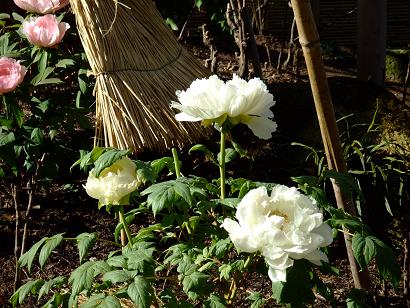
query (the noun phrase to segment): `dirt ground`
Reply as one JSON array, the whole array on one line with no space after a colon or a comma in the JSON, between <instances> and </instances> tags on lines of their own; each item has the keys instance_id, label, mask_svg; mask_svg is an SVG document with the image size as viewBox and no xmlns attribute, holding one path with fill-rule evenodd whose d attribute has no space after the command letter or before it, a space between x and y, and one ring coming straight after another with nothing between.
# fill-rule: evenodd
<instances>
[{"instance_id":1,"label":"dirt ground","mask_svg":"<svg viewBox=\"0 0 410 308\"><path fill-rule=\"evenodd\" d=\"M304 142L314 145L321 145L320 137L306 73L301 62L300 72L296 73L289 69L280 74L273 69L264 64L264 77L277 102L273 109L279 128L278 134L266 143L248 140L246 134L241 137L256 157L252 163L248 161L230 167L237 176L244 176L263 181L267 180L290 184L290 176L312 173L311 167L306 165L289 144L293 141ZM83 232L97 232L104 238L112 240L116 222L106 211L98 211L95 202L86 195L81 187L83 178L79 177L69 186L57 185L45 189L35 200L35 204L30 221L30 230L28 238L28 247L43 237L63 232L68 237L73 237ZM7 183L2 182L0 193L0 307L9 307L8 298L12 295L14 276L14 209L11 201ZM348 109L354 113L359 107L352 100L363 98L360 86L354 78L354 59L349 57L339 60L328 57L326 67L335 101L336 113ZM342 273L338 276L321 276L335 292L335 307L345 307L345 297L353 286L343 246L339 240L333 244L335 249L331 259L332 264L338 267ZM36 265L31 275L23 271L23 279L54 276L68 274L78 263L78 257L73 246L64 244L41 271ZM403 293L403 285L396 291L379 280L376 269L371 265L372 288L370 294L376 307L406 307L407 303ZM218 75L229 78L237 68L236 60L233 54L220 52L219 56ZM240 288L269 294L271 286L268 277L253 275ZM207 59L208 51L200 44L186 45L200 60ZM90 257L103 258L112 247L105 244L97 244ZM403 260L403 248L399 238L395 237L394 232L389 235L401 264ZM397 99L397 105L401 100L401 84L389 83L386 90ZM329 303L319 296L313 307L329 307ZM232 307L246 307L250 304L240 296ZM398 107L408 113L410 102L410 88L406 104ZM155 154L143 153L140 159L153 159ZM208 172L197 166L187 166L187 170L192 167L197 172ZM181 161L188 160L187 153L182 150ZM25 307L36 307L35 302L31 302ZM273 302L269 302L265 307L276 307ZM140 223L144 224L144 217L140 217ZM387 228L394 228L394 221Z\"/></svg>"}]
</instances>

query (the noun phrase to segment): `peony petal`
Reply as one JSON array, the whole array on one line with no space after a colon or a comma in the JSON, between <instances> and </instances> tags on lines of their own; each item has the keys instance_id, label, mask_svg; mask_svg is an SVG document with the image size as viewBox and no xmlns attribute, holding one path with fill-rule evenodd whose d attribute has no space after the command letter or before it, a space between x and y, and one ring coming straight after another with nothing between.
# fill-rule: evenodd
<instances>
[{"instance_id":1,"label":"peony petal","mask_svg":"<svg viewBox=\"0 0 410 308\"><path fill-rule=\"evenodd\" d=\"M286 269L276 269L272 267L269 267L268 274L269 277L272 282L286 282Z\"/></svg>"},{"instance_id":2,"label":"peony petal","mask_svg":"<svg viewBox=\"0 0 410 308\"><path fill-rule=\"evenodd\" d=\"M267 140L271 138L272 133L276 131L277 127L277 123L272 120L268 118L262 117L256 117L256 116L251 118L251 120L246 123L246 124L258 138Z\"/></svg>"}]
</instances>

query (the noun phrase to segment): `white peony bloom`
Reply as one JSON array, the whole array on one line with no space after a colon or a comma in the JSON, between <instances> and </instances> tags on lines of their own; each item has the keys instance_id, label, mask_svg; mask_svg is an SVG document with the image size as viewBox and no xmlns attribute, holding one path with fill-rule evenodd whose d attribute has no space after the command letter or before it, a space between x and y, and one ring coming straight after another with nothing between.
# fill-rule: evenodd
<instances>
[{"instance_id":1,"label":"white peony bloom","mask_svg":"<svg viewBox=\"0 0 410 308\"><path fill-rule=\"evenodd\" d=\"M253 132L258 137L262 139L269 139L278 126L270 119L274 116L270 109L274 104L273 95L268 92L265 84L258 78L254 78L249 81L246 81L234 75L232 80L224 82L215 75L208 78L194 80L186 91L178 91L176 94L178 98L179 102L173 102L170 106L182 111L175 116L178 121L202 121L205 126L215 123L221 126L227 119L233 125L241 123L246 124Z\"/></svg>"},{"instance_id":2,"label":"white peony bloom","mask_svg":"<svg viewBox=\"0 0 410 308\"><path fill-rule=\"evenodd\" d=\"M293 266L293 260L305 259L319 266L322 261L328 262L328 257L318 248L328 246L333 240L331 228L323 220L322 212L317 207L314 200L302 194L297 189L277 184L273 189L270 197L265 187L259 187L248 192L238 205L236 215L237 222L228 218L224 220L222 227L226 229L232 241L238 250L248 252L254 252L258 251L264 256L269 268L269 277L273 282L286 281L286 268Z\"/></svg>"},{"instance_id":3,"label":"white peony bloom","mask_svg":"<svg viewBox=\"0 0 410 308\"><path fill-rule=\"evenodd\" d=\"M92 169L89 174L86 184L84 187L88 195L98 200L102 205L106 205L110 204L114 205L125 204L129 201L125 199L131 193L136 190L141 183L136 174L136 166L134 162L127 157L124 157L102 171L97 179L95 169Z\"/></svg>"}]
</instances>

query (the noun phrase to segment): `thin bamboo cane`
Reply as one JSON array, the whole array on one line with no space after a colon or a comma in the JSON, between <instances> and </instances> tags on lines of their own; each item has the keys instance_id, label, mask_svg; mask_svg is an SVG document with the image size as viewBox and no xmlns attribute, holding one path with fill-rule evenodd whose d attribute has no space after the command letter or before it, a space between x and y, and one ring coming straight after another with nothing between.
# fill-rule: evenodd
<instances>
[{"instance_id":1,"label":"thin bamboo cane","mask_svg":"<svg viewBox=\"0 0 410 308\"><path fill-rule=\"evenodd\" d=\"M319 37L314 20L314 18L309 0L291 0L292 6L296 20L300 43L302 47L305 58L317 115L328 164L330 169L334 169L339 172L345 173L347 169L343 156L337 125L329 88L325 72L321 54ZM347 252L355 288L368 289L370 282L367 270L360 271L353 254L350 238L346 233L344 235ZM352 196L342 192L337 182L332 181L335 196L338 207L343 209L353 216L357 216L353 201Z\"/></svg>"},{"instance_id":2,"label":"thin bamboo cane","mask_svg":"<svg viewBox=\"0 0 410 308\"><path fill-rule=\"evenodd\" d=\"M193 143L206 137L209 132L196 123L180 123L174 118L175 113L170 107L171 101L176 98L175 91L187 88L194 79L208 76L212 74L198 60L181 46L156 9L151 0L75 0L71 0L71 5L75 15L80 37L96 81L94 92L96 99L96 136L97 144L102 137L106 146L131 149L136 153L146 148L161 151L174 146L180 146Z\"/></svg>"}]
</instances>

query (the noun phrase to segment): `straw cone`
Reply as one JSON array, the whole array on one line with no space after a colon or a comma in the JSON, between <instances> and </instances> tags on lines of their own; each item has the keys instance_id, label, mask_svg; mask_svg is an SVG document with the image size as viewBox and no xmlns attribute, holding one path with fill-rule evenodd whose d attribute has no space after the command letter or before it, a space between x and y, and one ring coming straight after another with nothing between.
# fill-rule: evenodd
<instances>
[{"instance_id":1,"label":"straw cone","mask_svg":"<svg viewBox=\"0 0 410 308\"><path fill-rule=\"evenodd\" d=\"M206 136L207 132L197 123L181 123L175 120L175 112L169 106L171 101L175 99L175 91L186 89L194 79L209 76L210 72L192 55L179 44L174 35L168 28L151 0L71 0L71 5L75 15L79 33L88 59L96 79L94 92L96 97L96 138L98 145L104 139L105 145L139 152L143 149L162 151L172 146L180 146L193 143Z\"/></svg>"}]
</instances>

